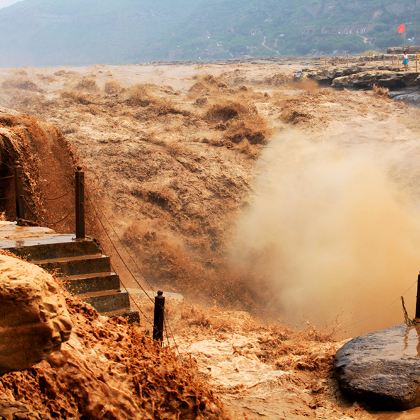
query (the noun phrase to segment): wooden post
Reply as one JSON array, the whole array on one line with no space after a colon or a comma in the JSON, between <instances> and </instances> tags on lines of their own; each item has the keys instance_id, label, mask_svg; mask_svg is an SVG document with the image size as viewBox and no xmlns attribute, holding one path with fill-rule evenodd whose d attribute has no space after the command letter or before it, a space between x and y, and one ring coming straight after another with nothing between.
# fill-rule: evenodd
<instances>
[{"instance_id":1,"label":"wooden post","mask_svg":"<svg viewBox=\"0 0 420 420\"><path fill-rule=\"evenodd\" d=\"M164 324L164 318L165 298L162 291L158 291L156 298L155 296L154 317L153 340L163 342Z\"/></svg>"},{"instance_id":2,"label":"wooden post","mask_svg":"<svg viewBox=\"0 0 420 420\"><path fill-rule=\"evenodd\" d=\"M16 214L16 219L18 225L20 220L24 219L24 207L23 184L23 174L22 167L18 161L14 167L15 189Z\"/></svg>"},{"instance_id":3,"label":"wooden post","mask_svg":"<svg viewBox=\"0 0 420 420\"><path fill-rule=\"evenodd\" d=\"M75 209L76 231L76 239L81 240L85 239L86 235L85 228L85 182L84 173L81 167L78 167L75 173Z\"/></svg>"},{"instance_id":4,"label":"wooden post","mask_svg":"<svg viewBox=\"0 0 420 420\"><path fill-rule=\"evenodd\" d=\"M418 324L419 322L420 324L420 274L419 272L418 279L417 291L416 308L416 313L415 318Z\"/></svg>"}]
</instances>

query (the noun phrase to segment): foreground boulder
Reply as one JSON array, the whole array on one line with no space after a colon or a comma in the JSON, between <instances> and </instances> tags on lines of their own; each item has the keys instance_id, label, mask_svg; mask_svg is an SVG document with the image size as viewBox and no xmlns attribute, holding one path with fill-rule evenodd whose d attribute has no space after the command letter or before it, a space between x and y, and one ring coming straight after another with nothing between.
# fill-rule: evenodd
<instances>
[{"instance_id":1,"label":"foreground boulder","mask_svg":"<svg viewBox=\"0 0 420 420\"><path fill-rule=\"evenodd\" d=\"M368 404L382 409L403 410L412 408L420 405L420 326L408 328L405 324L389 329L353 339L337 352L335 360L335 370L341 389L352 397Z\"/></svg>"},{"instance_id":2,"label":"foreground boulder","mask_svg":"<svg viewBox=\"0 0 420 420\"><path fill-rule=\"evenodd\" d=\"M53 352L60 349L62 343L67 341L70 337L72 326L66 307L64 298L59 295L59 289L53 277L38 267L13 257L0 254L0 375L13 371L26 369L45 359Z\"/></svg>"}]
</instances>

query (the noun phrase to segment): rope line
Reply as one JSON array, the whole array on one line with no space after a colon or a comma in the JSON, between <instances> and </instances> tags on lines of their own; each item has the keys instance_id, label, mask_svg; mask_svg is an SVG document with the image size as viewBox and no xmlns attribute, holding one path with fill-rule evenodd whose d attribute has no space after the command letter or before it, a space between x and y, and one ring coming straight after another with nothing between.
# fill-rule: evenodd
<instances>
[{"instance_id":1,"label":"rope line","mask_svg":"<svg viewBox=\"0 0 420 420\"><path fill-rule=\"evenodd\" d=\"M149 317L141 310L139 304L133 299L129 300L132 301L137 309L145 320L153 326L153 324ZM119 280L124 290L128 293L126 294L130 295L127 288L121 278L119 278ZM111 270L115 272L113 265L111 263Z\"/></svg>"},{"instance_id":2,"label":"rope line","mask_svg":"<svg viewBox=\"0 0 420 420\"><path fill-rule=\"evenodd\" d=\"M380 315L380 314L376 313L376 315L371 315L357 321L346 324L343 324L345 325L340 328L344 329L347 329L355 326L366 321L368 321ZM384 308L384 311L389 309L402 299L400 298L402 297L397 297L388 305ZM400 296L404 296L409 291L417 284L417 280L407 288Z\"/></svg>"},{"instance_id":3,"label":"rope line","mask_svg":"<svg viewBox=\"0 0 420 420\"><path fill-rule=\"evenodd\" d=\"M180 355L179 348L175 339L175 335L174 335L171 327L169 321L169 317L167 311L167 309L165 309L165 316L164 320L165 324L165 329L167 330L167 334L168 336L168 330L170 335L174 343L175 348L179 358Z\"/></svg>"},{"instance_id":4,"label":"rope line","mask_svg":"<svg viewBox=\"0 0 420 420\"><path fill-rule=\"evenodd\" d=\"M102 222L99 218L97 213L97 218L109 241L119 256L122 262L124 263L123 259L121 258L115 245L109 235L105 227ZM146 315L140 308L137 303L133 300L135 305L143 317L146 321L153 325L153 324L150 319ZM120 281L123 286L124 289L128 292L127 288L123 282L120 277ZM96 214L96 210L93 206L95 212ZM130 274L132 274L131 271Z\"/></svg>"},{"instance_id":5,"label":"rope line","mask_svg":"<svg viewBox=\"0 0 420 420\"><path fill-rule=\"evenodd\" d=\"M43 198L47 201L56 201L65 197L71 194L69 191L63 194L63 195L52 198L45 197Z\"/></svg>"},{"instance_id":6,"label":"rope line","mask_svg":"<svg viewBox=\"0 0 420 420\"><path fill-rule=\"evenodd\" d=\"M51 226L55 226L61 223L62 222L63 222L71 216L72 212L71 210L70 212L66 214L63 218L55 222L46 222Z\"/></svg>"},{"instance_id":7,"label":"rope line","mask_svg":"<svg viewBox=\"0 0 420 420\"><path fill-rule=\"evenodd\" d=\"M71 209L66 215L59 219L53 222L49 222L44 216L40 216L42 223L51 227L54 227L58 225L68 219L72 214L72 210ZM26 209L30 210L32 206L29 204L25 196L23 194L23 200L26 206L25 209Z\"/></svg>"},{"instance_id":8,"label":"rope line","mask_svg":"<svg viewBox=\"0 0 420 420\"><path fill-rule=\"evenodd\" d=\"M130 258L134 264L138 272L142 271L137 262L130 251L129 250L124 244L124 243L107 217L101 209L101 213L111 228L121 244L124 248L125 251ZM143 277L143 279L149 287L155 294L157 292L156 291L148 279ZM96 182L100 185L99 178L94 174L96 178ZM94 195L101 188L99 187L97 187L94 191ZM148 298L154 303L152 299ZM97 196L96 199L99 201ZM92 189L91 192L93 191Z\"/></svg>"},{"instance_id":9,"label":"rope line","mask_svg":"<svg viewBox=\"0 0 420 420\"><path fill-rule=\"evenodd\" d=\"M108 218L103 211L99 210L92 202L88 197L87 201L88 200L95 212L98 220L107 236L113 247L117 253L120 259L134 280L154 306L154 301L147 292L138 280L127 264L108 233L98 213L100 212L102 216L110 227L118 240L119 244L124 248L124 250L136 267L138 272L142 272L137 262L129 250L125 245ZM167 311L165 309L165 317L164 322L165 324L166 336L169 347L170 347L170 342L168 337L172 338L178 357L180 356L179 348L177 344L171 327L169 323L169 319ZM150 288L154 291L153 287L147 279L144 279Z\"/></svg>"},{"instance_id":10,"label":"rope line","mask_svg":"<svg viewBox=\"0 0 420 420\"><path fill-rule=\"evenodd\" d=\"M137 271L141 273L141 270L136 261L127 248L111 223L105 214L101 211L102 218L103 217L106 221L108 225L109 225L120 244L126 253L130 258L136 267ZM154 304L154 300L150 296L131 271L128 266L124 260L124 264L143 292L152 303ZM153 288L150 283L145 279L144 279L150 288L154 291ZM88 199L88 200L94 208L96 208L95 207L92 202ZM122 256L119 257L123 260ZM99 216L98 219L99 221Z\"/></svg>"},{"instance_id":11,"label":"rope line","mask_svg":"<svg viewBox=\"0 0 420 420\"><path fill-rule=\"evenodd\" d=\"M129 249L124 243L120 236L118 234L113 226L110 222L106 215L102 212L101 212L103 216L104 217L118 239L127 254L128 255L135 266L138 272L141 272L141 269L138 264L136 260L132 254ZM156 291L148 279L143 277L144 280L151 290L155 293L156 293ZM151 301L153 302L153 299L152 299L148 296Z\"/></svg>"},{"instance_id":12,"label":"rope line","mask_svg":"<svg viewBox=\"0 0 420 420\"><path fill-rule=\"evenodd\" d=\"M112 246L123 264L133 279L136 283L146 295L147 296L151 299L147 294L146 292L132 272L125 261L117 247L114 242L110 236L101 219L96 208L90 200L88 198L88 200L92 206L92 207L103 230ZM147 319L153 326L153 323L149 320L148 319L140 309L141 314L145 317L146 321Z\"/></svg>"}]
</instances>

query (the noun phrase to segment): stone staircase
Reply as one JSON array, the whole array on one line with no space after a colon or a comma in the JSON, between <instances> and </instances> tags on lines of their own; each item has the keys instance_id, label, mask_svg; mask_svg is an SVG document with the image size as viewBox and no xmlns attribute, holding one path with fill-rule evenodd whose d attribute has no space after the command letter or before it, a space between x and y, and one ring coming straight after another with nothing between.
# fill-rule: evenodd
<instances>
[{"instance_id":1,"label":"stone staircase","mask_svg":"<svg viewBox=\"0 0 420 420\"><path fill-rule=\"evenodd\" d=\"M30 227L16 227L14 235L8 236L0 233L0 248L5 249L57 275L62 279L67 289L73 294L78 296L91 305L101 314L109 316L126 316L130 322L139 322L139 313L130 309L130 301L128 293L121 290L119 275L112 271L110 257L103 254L97 243L93 239L75 240L75 235L58 234L47 229Z\"/></svg>"}]
</instances>

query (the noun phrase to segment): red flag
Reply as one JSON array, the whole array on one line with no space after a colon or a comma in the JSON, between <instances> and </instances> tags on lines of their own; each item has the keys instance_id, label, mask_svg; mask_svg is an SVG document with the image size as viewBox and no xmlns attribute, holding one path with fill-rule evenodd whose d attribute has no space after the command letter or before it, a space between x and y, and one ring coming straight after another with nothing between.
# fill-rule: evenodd
<instances>
[{"instance_id":1,"label":"red flag","mask_svg":"<svg viewBox=\"0 0 420 420\"><path fill-rule=\"evenodd\" d=\"M401 23L403 24L400 24L397 30L398 33L402 34L406 32L405 23Z\"/></svg>"}]
</instances>

